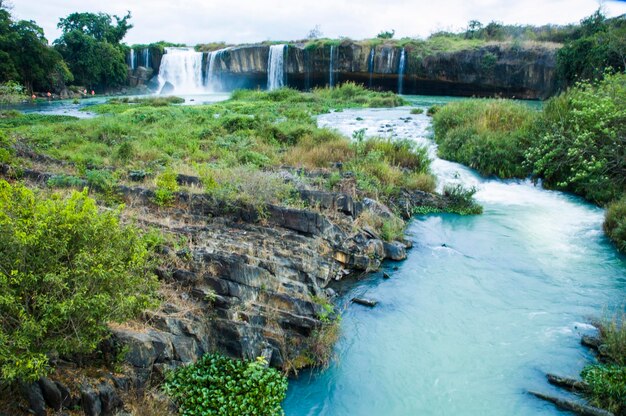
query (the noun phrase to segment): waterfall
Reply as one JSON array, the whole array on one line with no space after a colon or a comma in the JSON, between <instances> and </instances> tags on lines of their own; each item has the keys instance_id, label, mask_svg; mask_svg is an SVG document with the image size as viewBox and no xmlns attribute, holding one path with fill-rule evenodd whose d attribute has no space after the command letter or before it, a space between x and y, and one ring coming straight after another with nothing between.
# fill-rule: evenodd
<instances>
[{"instance_id":1,"label":"waterfall","mask_svg":"<svg viewBox=\"0 0 626 416\"><path fill-rule=\"evenodd\" d=\"M406 49L402 48L401 53L399 65L398 78L398 94L402 94L403 90L403 78L405 70L405 65L406 57L405 50Z\"/></svg>"},{"instance_id":2,"label":"waterfall","mask_svg":"<svg viewBox=\"0 0 626 416\"><path fill-rule=\"evenodd\" d=\"M205 85L210 92L217 92L223 90L223 87L221 82L220 73L221 68L220 65L222 58L222 54L230 48L225 48L210 52L209 52L207 57L206 64L206 72Z\"/></svg>"},{"instance_id":3,"label":"waterfall","mask_svg":"<svg viewBox=\"0 0 626 416\"><path fill-rule=\"evenodd\" d=\"M330 49L330 56L329 77L329 84L330 88L333 88L335 83L335 52L335 46L331 44Z\"/></svg>"},{"instance_id":4,"label":"waterfall","mask_svg":"<svg viewBox=\"0 0 626 416\"><path fill-rule=\"evenodd\" d=\"M369 87L371 90L373 82L374 64L375 52L375 48L371 48L369 56L368 73L369 71Z\"/></svg>"},{"instance_id":5,"label":"waterfall","mask_svg":"<svg viewBox=\"0 0 626 416\"><path fill-rule=\"evenodd\" d=\"M135 53L134 49L131 48L130 50L129 57L129 66L131 70L137 69L136 68Z\"/></svg>"},{"instance_id":6,"label":"waterfall","mask_svg":"<svg viewBox=\"0 0 626 416\"><path fill-rule=\"evenodd\" d=\"M284 86L284 54L286 45L281 44L279 45L272 45L269 50L268 65L267 74L268 72L267 86L268 90L272 90L280 88Z\"/></svg>"},{"instance_id":7,"label":"waterfall","mask_svg":"<svg viewBox=\"0 0 626 416\"><path fill-rule=\"evenodd\" d=\"M144 48L142 52L143 54L143 59L144 67L147 68L151 68L150 56L150 52L149 48Z\"/></svg>"},{"instance_id":8,"label":"waterfall","mask_svg":"<svg viewBox=\"0 0 626 416\"><path fill-rule=\"evenodd\" d=\"M178 94L192 94L202 92L203 88L202 77L202 53L188 47L167 47L163 56L158 76L159 84L159 92L168 82L174 87L174 91Z\"/></svg>"}]
</instances>

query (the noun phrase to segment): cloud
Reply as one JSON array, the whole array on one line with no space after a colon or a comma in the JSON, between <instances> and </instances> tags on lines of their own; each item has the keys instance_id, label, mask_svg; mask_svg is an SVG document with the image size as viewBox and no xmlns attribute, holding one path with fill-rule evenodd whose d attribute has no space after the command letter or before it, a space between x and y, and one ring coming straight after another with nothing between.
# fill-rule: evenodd
<instances>
[{"instance_id":1,"label":"cloud","mask_svg":"<svg viewBox=\"0 0 626 416\"><path fill-rule=\"evenodd\" d=\"M125 39L126 43L148 43L161 40L190 44L223 41L234 43L244 43L268 40L291 40L304 38L309 31L319 24L324 35L331 37L345 36L356 39L372 37L382 30L396 29L396 37L424 37L437 30L459 30L466 26L469 20L475 19L486 23L493 20L508 24L563 24L576 22L595 11L599 4L596 0L528 0L521 2L498 0L441 0L428 2L403 0L363 0L358 2L343 0L307 0L303 1L283 0L232 0L228 2L197 0L174 1L170 0L108 0L104 8L100 0L20 0L14 4L13 14L18 18L35 21L43 27L49 40L55 40L60 34L56 26L58 19L76 11L104 12L123 16L130 9L134 26ZM626 13L626 1L604 1L603 6L606 15L613 16Z\"/></svg>"}]
</instances>

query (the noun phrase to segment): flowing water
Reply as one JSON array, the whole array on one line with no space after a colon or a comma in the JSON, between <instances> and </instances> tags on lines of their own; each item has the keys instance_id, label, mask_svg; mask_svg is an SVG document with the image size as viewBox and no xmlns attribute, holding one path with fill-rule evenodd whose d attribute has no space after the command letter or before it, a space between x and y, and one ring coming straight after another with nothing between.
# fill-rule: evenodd
<instances>
[{"instance_id":1,"label":"flowing water","mask_svg":"<svg viewBox=\"0 0 626 416\"><path fill-rule=\"evenodd\" d=\"M370 90L372 88L373 78L374 68L375 48L371 47L368 62L369 82L369 86Z\"/></svg>"},{"instance_id":2,"label":"flowing water","mask_svg":"<svg viewBox=\"0 0 626 416\"><path fill-rule=\"evenodd\" d=\"M392 278L385 280L377 273L344 284L346 291L339 302L345 307L341 324L341 337L335 348L335 358L326 370L301 373L299 380L292 380L284 405L287 415L555 415L561 411L525 393L528 389L563 394L545 382L545 371L574 376L593 358L580 344L580 334L594 331L587 323L590 317L599 316L613 308L623 308L626 291L626 260L618 255L601 232L604 211L570 195L541 189L525 181L504 181L482 178L468 168L435 158L436 149L429 137L430 119L424 115L412 115L405 109L343 111L319 116L318 125L334 127L348 135L359 128L367 128L367 134L413 139L427 146L434 159L432 167L441 182L456 181L479 188L475 198L484 206L484 215L467 217L448 214L417 216L409 224L408 235L415 245L403 263L385 263L383 268ZM379 305L372 309L347 303L354 295L379 300Z\"/></svg>"},{"instance_id":3,"label":"flowing water","mask_svg":"<svg viewBox=\"0 0 626 416\"><path fill-rule=\"evenodd\" d=\"M268 76L267 85L268 90L272 90L280 88L284 86L284 58L286 45L282 44L269 46L268 68L267 72Z\"/></svg>"},{"instance_id":4,"label":"flowing water","mask_svg":"<svg viewBox=\"0 0 626 416\"><path fill-rule=\"evenodd\" d=\"M137 69L136 68L136 64L135 53L134 49L130 49L129 54L129 66L131 70Z\"/></svg>"},{"instance_id":5,"label":"flowing water","mask_svg":"<svg viewBox=\"0 0 626 416\"><path fill-rule=\"evenodd\" d=\"M329 87L332 88L335 86L335 75L336 47L333 45L331 45L330 48L329 72Z\"/></svg>"},{"instance_id":6,"label":"flowing water","mask_svg":"<svg viewBox=\"0 0 626 416\"><path fill-rule=\"evenodd\" d=\"M148 48L144 48L142 51L143 59L143 63L145 68L151 68L150 49Z\"/></svg>"},{"instance_id":7,"label":"flowing water","mask_svg":"<svg viewBox=\"0 0 626 416\"><path fill-rule=\"evenodd\" d=\"M398 78L398 94L402 94L403 92L403 81L405 69L406 56L404 47L402 49L399 63Z\"/></svg>"},{"instance_id":8,"label":"flowing water","mask_svg":"<svg viewBox=\"0 0 626 416\"><path fill-rule=\"evenodd\" d=\"M204 90L202 79L202 52L196 52L192 47L167 47L163 56L159 70L158 78L159 84L159 92L168 83L174 87L173 93L177 95L182 94L196 94Z\"/></svg>"}]
</instances>

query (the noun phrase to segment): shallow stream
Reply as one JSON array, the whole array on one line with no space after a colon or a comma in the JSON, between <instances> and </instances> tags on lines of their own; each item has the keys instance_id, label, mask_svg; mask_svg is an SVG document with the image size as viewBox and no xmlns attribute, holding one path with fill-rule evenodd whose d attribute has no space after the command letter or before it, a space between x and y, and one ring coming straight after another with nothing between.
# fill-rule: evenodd
<instances>
[{"instance_id":1,"label":"shallow stream","mask_svg":"<svg viewBox=\"0 0 626 416\"><path fill-rule=\"evenodd\" d=\"M317 124L335 128L350 136L356 129L367 128L367 134L413 139L428 147L434 160L432 167L441 184L454 181L479 188L475 198L485 207L481 216L433 215L414 217L408 228L408 235L415 245L405 262L385 264L384 270L391 274L391 279L383 280L380 272L345 285L351 289L342 297L345 308L341 324L341 337L335 349L335 358L326 370L301 373L299 380L292 380L284 406L287 415L551 415L563 414L550 404L542 402L526 393L528 389L559 393L544 380L546 371L574 377L593 357L580 344L580 334L594 332L588 320L624 306L626 290L626 262L610 244L601 231L604 211L573 196L543 189L525 181L504 181L482 178L466 167L436 158L435 146L429 138L430 119L425 115L411 115L408 108L394 109L348 110L320 116ZM356 295L378 300L379 305L372 309L346 302ZM427 108L431 101L422 97L414 102Z\"/></svg>"}]
</instances>

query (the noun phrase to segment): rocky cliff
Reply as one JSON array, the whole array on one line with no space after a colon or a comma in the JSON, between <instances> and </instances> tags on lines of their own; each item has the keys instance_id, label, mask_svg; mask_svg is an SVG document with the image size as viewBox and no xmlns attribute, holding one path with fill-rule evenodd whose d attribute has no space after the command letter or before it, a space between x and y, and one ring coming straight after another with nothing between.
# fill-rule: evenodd
<instances>
[{"instance_id":1,"label":"rocky cliff","mask_svg":"<svg viewBox=\"0 0 626 416\"><path fill-rule=\"evenodd\" d=\"M393 44L380 44L375 46L362 42L345 41L335 45L288 44L285 49L284 69L285 85L302 90L329 85L350 81L365 85L370 88L398 92L402 77L402 94L475 96L496 96L527 99L542 99L554 94L556 87L556 46L552 44L540 44L487 43L481 46L445 52L426 51L416 44L409 43L402 48ZM220 51L215 57L214 84L220 85L222 90L229 91L238 88L267 88L267 81L269 46L259 44L233 47ZM146 82L146 71L140 67L130 73L131 82ZM158 73L160 58L156 53L151 56L154 74ZM209 53L204 53L202 71L207 72ZM404 66L400 64L403 50L405 54ZM204 80L209 73L202 73Z\"/></svg>"}]
</instances>

